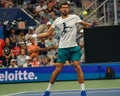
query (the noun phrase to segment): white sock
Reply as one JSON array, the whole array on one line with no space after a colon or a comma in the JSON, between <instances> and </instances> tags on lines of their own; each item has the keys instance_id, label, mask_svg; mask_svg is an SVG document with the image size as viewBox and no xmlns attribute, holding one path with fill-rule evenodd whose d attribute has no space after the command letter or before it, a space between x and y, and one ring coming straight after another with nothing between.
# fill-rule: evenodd
<instances>
[{"instance_id":1,"label":"white sock","mask_svg":"<svg viewBox=\"0 0 120 96\"><path fill-rule=\"evenodd\" d=\"M53 84L49 83L47 89L45 90L50 91L52 88Z\"/></svg>"},{"instance_id":2,"label":"white sock","mask_svg":"<svg viewBox=\"0 0 120 96\"><path fill-rule=\"evenodd\" d=\"M81 85L80 83L81 90L85 90L85 84L83 82Z\"/></svg>"}]
</instances>

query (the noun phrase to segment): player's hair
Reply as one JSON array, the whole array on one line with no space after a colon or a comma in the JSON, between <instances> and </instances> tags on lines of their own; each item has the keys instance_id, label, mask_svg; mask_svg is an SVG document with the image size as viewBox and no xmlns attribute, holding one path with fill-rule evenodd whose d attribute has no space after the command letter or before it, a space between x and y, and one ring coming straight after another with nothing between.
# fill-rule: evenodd
<instances>
[{"instance_id":1,"label":"player's hair","mask_svg":"<svg viewBox=\"0 0 120 96\"><path fill-rule=\"evenodd\" d=\"M70 6L67 2L63 2L62 4L61 2L60 8L64 5L68 5L70 8Z\"/></svg>"}]
</instances>

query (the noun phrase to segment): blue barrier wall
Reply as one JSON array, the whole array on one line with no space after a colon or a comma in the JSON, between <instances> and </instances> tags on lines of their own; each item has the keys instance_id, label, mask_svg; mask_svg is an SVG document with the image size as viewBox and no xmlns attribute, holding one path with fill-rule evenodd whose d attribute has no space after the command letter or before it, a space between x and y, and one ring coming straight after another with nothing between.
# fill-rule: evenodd
<instances>
[{"instance_id":1,"label":"blue barrier wall","mask_svg":"<svg viewBox=\"0 0 120 96\"><path fill-rule=\"evenodd\" d=\"M45 81L49 81L51 74L55 68L56 67L37 67L35 68L20 68L8 69L10 68L4 69L0 69L0 83L11 83L28 82L34 82L43 81L41 82ZM116 64L118 63L114 63L110 64L89 64L81 65L84 73L84 77L86 80L89 79L94 79L92 80L97 79L104 78L105 76L105 74L107 66L112 66L115 71L116 75L116 78L120 78L120 63ZM59 75L57 79L57 80L61 81L59 80L77 80L77 76L73 66L65 66Z\"/></svg>"}]
</instances>

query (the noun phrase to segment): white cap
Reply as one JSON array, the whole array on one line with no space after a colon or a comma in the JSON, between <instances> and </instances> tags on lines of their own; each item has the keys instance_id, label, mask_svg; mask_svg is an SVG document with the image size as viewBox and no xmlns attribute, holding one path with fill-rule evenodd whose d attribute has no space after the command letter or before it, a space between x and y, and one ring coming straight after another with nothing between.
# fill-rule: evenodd
<instances>
[{"instance_id":1,"label":"white cap","mask_svg":"<svg viewBox=\"0 0 120 96\"><path fill-rule=\"evenodd\" d=\"M28 28L32 30L35 29L31 26Z\"/></svg>"},{"instance_id":2,"label":"white cap","mask_svg":"<svg viewBox=\"0 0 120 96\"><path fill-rule=\"evenodd\" d=\"M30 56L26 56L26 60L32 59L30 57Z\"/></svg>"},{"instance_id":3,"label":"white cap","mask_svg":"<svg viewBox=\"0 0 120 96\"><path fill-rule=\"evenodd\" d=\"M16 61L16 59L11 59L11 62Z\"/></svg>"},{"instance_id":4,"label":"white cap","mask_svg":"<svg viewBox=\"0 0 120 96\"><path fill-rule=\"evenodd\" d=\"M48 20L47 25L51 25L51 22L49 21Z\"/></svg>"}]
</instances>

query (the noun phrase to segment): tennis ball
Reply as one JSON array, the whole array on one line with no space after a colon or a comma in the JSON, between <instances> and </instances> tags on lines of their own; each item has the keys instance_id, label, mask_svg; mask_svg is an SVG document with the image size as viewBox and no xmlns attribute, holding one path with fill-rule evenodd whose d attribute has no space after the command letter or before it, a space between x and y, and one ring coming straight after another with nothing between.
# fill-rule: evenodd
<instances>
[{"instance_id":1,"label":"tennis ball","mask_svg":"<svg viewBox=\"0 0 120 96\"><path fill-rule=\"evenodd\" d=\"M85 16L88 14L87 11L83 11L83 13L81 13Z\"/></svg>"}]
</instances>

